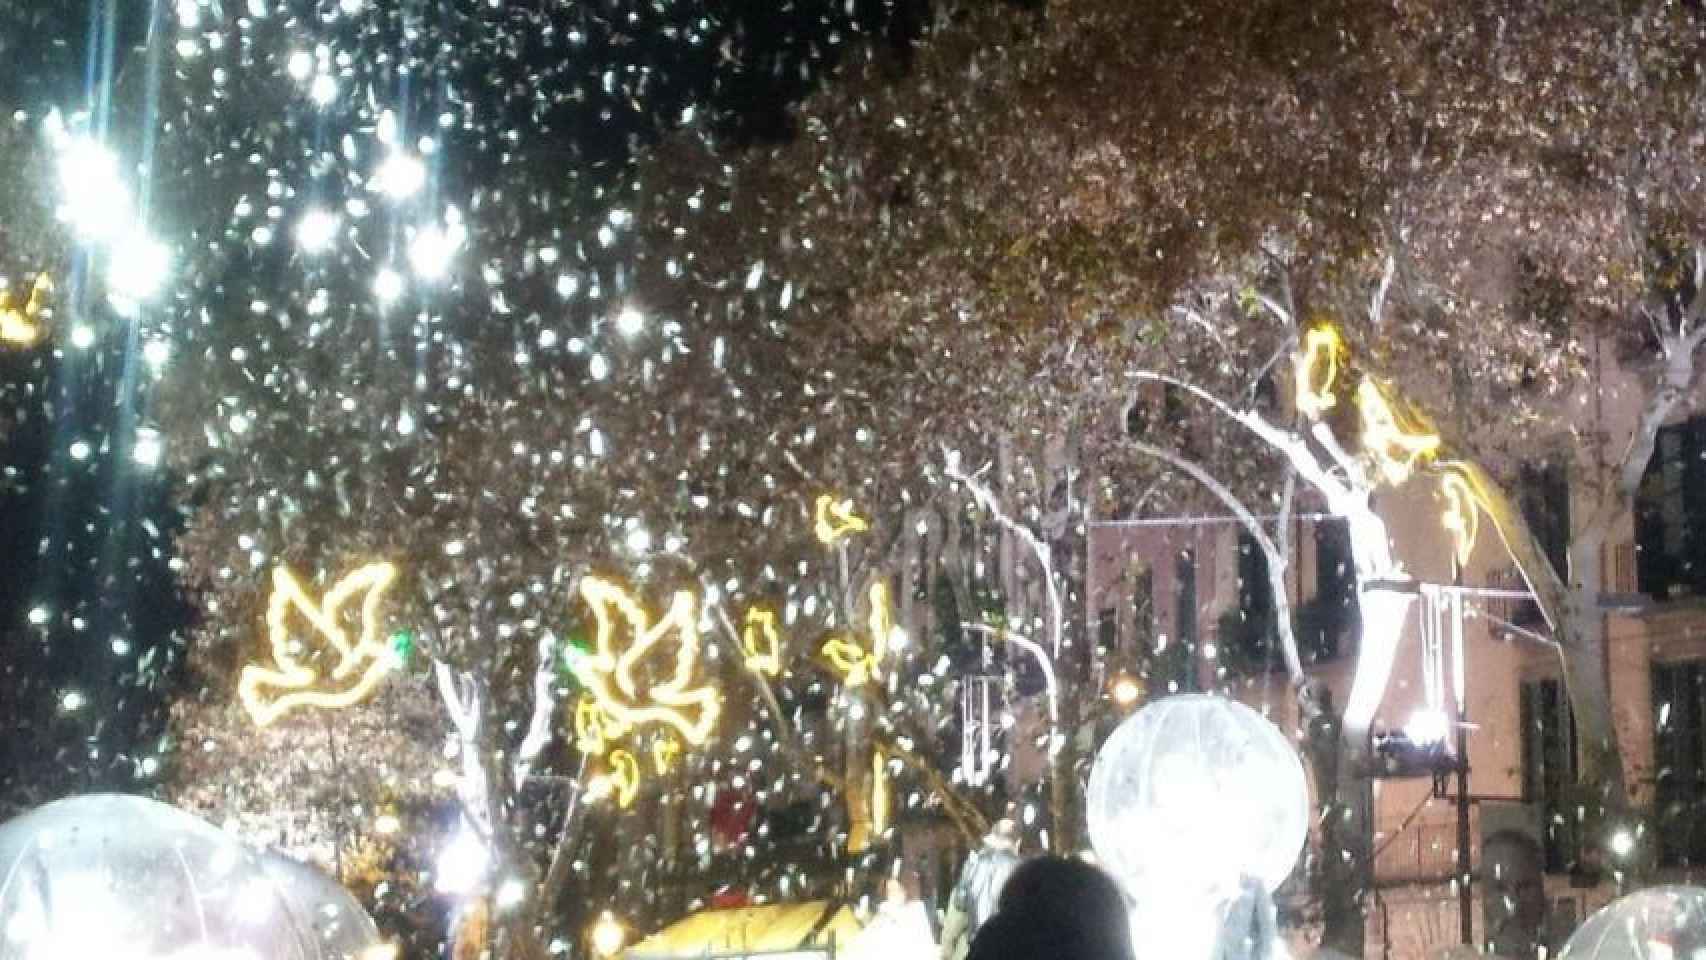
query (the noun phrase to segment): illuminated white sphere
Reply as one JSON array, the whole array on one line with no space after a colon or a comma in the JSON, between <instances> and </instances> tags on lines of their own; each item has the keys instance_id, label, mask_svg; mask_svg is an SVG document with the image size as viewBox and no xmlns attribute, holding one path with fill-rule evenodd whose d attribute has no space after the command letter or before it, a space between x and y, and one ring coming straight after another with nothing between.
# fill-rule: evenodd
<instances>
[{"instance_id":1,"label":"illuminated white sphere","mask_svg":"<svg viewBox=\"0 0 1706 960\"><path fill-rule=\"evenodd\" d=\"M0 955L32 957L123 957L129 960L183 960L210 957L232 960L326 960L355 956L379 943L373 923L343 888L313 870L273 854L257 853L213 826L176 808L138 797L98 794L62 799L0 825L0 876L11 878L0 890Z\"/></svg>"},{"instance_id":2,"label":"illuminated white sphere","mask_svg":"<svg viewBox=\"0 0 1706 960\"><path fill-rule=\"evenodd\" d=\"M1658 957L1679 960L1706 955L1706 888L1676 885L1649 888L1622 897L1593 914L1570 938L1560 956L1560 960L1653 960Z\"/></svg>"},{"instance_id":3,"label":"illuminated white sphere","mask_svg":"<svg viewBox=\"0 0 1706 960\"><path fill-rule=\"evenodd\" d=\"M1273 724L1245 705L1210 695L1179 695L1151 702L1122 723L1100 749L1088 786L1088 828L1098 860L1139 900L1215 904L1236 894L1243 877L1251 877L1272 892L1289 876L1305 840L1309 821L1309 802L1304 772L1294 747Z\"/></svg>"}]
</instances>

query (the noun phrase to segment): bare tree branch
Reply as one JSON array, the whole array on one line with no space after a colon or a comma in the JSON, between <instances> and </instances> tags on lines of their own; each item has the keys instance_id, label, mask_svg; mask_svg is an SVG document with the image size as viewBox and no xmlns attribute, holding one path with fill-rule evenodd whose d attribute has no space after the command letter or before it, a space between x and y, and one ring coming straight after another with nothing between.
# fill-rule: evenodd
<instances>
[{"instance_id":1,"label":"bare tree branch","mask_svg":"<svg viewBox=\"0 0 1706 960\"><path fill-rule=\"evenodd\" d=\"M959 468L957 453L945 450L946 465L944 475L963 484L978 503L992 515L1000 525L1012 532L1028 545L1041 568L1050 609L1050 639L1054 655L1059 655L1064 633L1064 610L1050 550L1029 527L1016 521L1005 512L987 486Z\"/></svg>"},{"instance_id":2,"label":"bare tree branch","mask_svg":"<svg viewBox=\"0 0 1706 960\"><path fill-rule=\"evenodd\" d=\"M514 781L517 789L527 781L533 761L537 758L551 739L551 721L554 710L551 640L547 637L541 639L538 648L538 657L533 686L533 709L526 732L517 750L517 758L513 769Z\"/></svg>"},{"instance_id":3,"label":"bare tree branch","mask_svg":"<svg viewBox=\"0 0 1706 960\"><path fill-rule=\"evenodd\" d=\"M1277 627L1288 674L1295 687L1300 689L1307 683L1291 622L1289 596L1284 579L1288 561L1251 510L1227 487L1200 465L1168 450L1135 439L1130 441L1139 451L1164 462L1192 477L1226 506L1259 546L1267 560L1268 575L1275 598Z\"/></svg>"},{"instance_id":4,"label":"bare tree branch","mask_svg":"<svg viewBox=\"0 0 1706 960\"><path fill-rule=\"evenodd\" d=\"M1371 300L1369 308L1370 325L1377 328L1382 325L1387 297L1396 272L1396 257L1389 252L1384 259L1382 274Z\"/></svg>"}]
</instances>

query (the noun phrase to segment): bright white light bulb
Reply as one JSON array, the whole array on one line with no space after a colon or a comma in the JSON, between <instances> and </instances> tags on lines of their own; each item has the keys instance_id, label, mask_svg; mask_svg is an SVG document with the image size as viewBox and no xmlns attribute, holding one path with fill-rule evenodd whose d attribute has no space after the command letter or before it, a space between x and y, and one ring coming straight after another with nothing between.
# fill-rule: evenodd
<instances>
[{"instance_id":1,"label":"bright white light bulb","mask_svg":"<svg viewBox=\"0 0 1706 960\"><path fill-rule=\"evenodd\" d=\"M522 903L525 897L526 887L519 879L509 878L500 885L495 898L496 906L501 910L512 909Z\"/></svg>"},{"instance_id":2,"label":"bright white light bulb","mask_svg":"<svg viewBox=\"0 0 1706 960\"><path fill-rule=\"evenodd\" d=\"M290 77L299 81L306 79L310 74L313 68L313 57L309 52L300 50L292 53L288 59L286 68Z\"/></svg>"},{"instance_id":3,"label":"bright white light bulb","mask_svg":"<svg viewBox=\"0 0 1706 960\"><path fill-rule=\"evenodd\" d=\"M316 105L324 107L330 104L336 97L338 93L337 81L332 75L323 72L316 75L310 84L309 91L310 98Z\"/></svg>"},{"instance_id":4,"label":"bright white light bulb","mask_svg":"<svg viewBox=\"0 0 1706 960\"><path fill-rule=\"evenodd\" d=\"M594 380L603 380L609 375L609 362L602 354L594 354L589 361L589 373Z\"/></svg>"},{"instance_id":5,"label":"bright white light bulb","mask_svg":"<svg viewBox=\"0 0 1706 960\"><path fill-rule=\"evenodd\" d=\"M100 241L110 240L120 235L131 223L131 196L121 176L117 156L102 144L84 136L67 137L61 142L58 156L59 172L64 201L58 211L60 219L68 223L86 239Z\"/></svg>"},{"instance_id":6,"label":"bright white light bulb","mask_svg":"<svg viewBox=\"0 0 1706 960\"><path fill-rule=\"evenodd\" d=\"M650 549L651 543L651 536L645 529L636 527L626 534L625 545L630 552L637 553L643 553Z\"/></svg>"},{"instance_id":7,"label":"bright white light bulb","mask_svg":"<svg viewBox=\"0 0 1706 960\"><path fill-rule=\"evenodd\" d=\"M157 466L163 453L162 437L156 429L144 427L138 429L132 452L133 459L138 465L151 468Z\"/></svg>"},{"instance_id":8,"label":"bright white light bulb","mask_svg":"<svg viewBox=\"0 0 1706 960\"><path fill-rule=\"evenodd\" d=\"M86 697L80 692L73 690L64 694L61 700L61 705L64 710L69 711L76 711L82 708L87 702Z\"/></svg>"},{"instance_id":9,"label":"bright white light bulb","mask_svg":"<svg viewBox=\"0 0 1706 960\"><path fill-rule=\"evenodd\" d=\"M645 315L636 308L630 306L622 309L616 319L616 327L621 334L631 337L636 335L644 329L645 323Z\"/></svg>"},{"instance_id":10,"label":"bright white light bulb","mask_svg":"<svg viewBox=\"0 0 1706 960\"><path fill-rule=\"evenodd\" d=\"M1627 857L1633 852L1635 845L1635 838L1628 829L1619 829L1610 836L1610 849L1617 857Z\"/></svg>"},{"instance_id":11,"label":"bright white light bulb","mask_svg":"<svg viewBox=\"0 0 1706 960\"><path fill-rule=\"evenodd\" d=\"M153 373L157 375L162 371L170 358L170 347L168 343L162 340L151 340L143 345L143 359Z\"/></svg>"},{"instance_id":12,"label":"bright white light bulb","mask_svg":"<svg viewBox=\"0 0 1706 960\"><path fill-rule=\"evenodd\" d=\"M454 256L462 247L466 239L466 229L453 209L444 226L432 225L417 232L409 246L409 259L416 275L427 280L436 280L445 274Z\"/></svg>"},{"instance_id":13,"label":"bright white light bulb","mask_svg":"<svg viewBox=\"0 0 1706 960\"><path fill-rule=\"evenodd\" d=\"M402 151L393 151L377 171L374 179L375 187L394 200L405 200L418 192L426 183L426 167L417 157Z\"/></svg>"},{"instance_id":14,"label":"bright white light bulb","mask_svg":"<svg viewBox=\"0 0 1706 960\"><path fill-rule=\"evenodd\" d=\"M78 461L84 461L92 454L92 447L88 442L81 440L77 440L72 443L69 448L69 453L72 459Z\"/></svg>"},{"instance_id":15,"label":"bright white light bulb","mask_svg":"<svg viewBox=\"0 0 1706 960\"><path fill-rule=\"evenodd\" d=\"M454 895L467 894L476 889L486 871L489 860L489 851L464 824L437 857L434 883L439 892Z\"/></svg>"},{"instance_id":16,"label":"bright white light bulb","mask_svg":"<svg viewBox=\"0 0 1706 960\"><path fill-rule=\"evenodd\" d=\"M338 216L324 209L312 208L304 213L296 226L296 234L298 245L305 253L314 254L320 253L329 248L335 239L341 222Z\"/></svg>"},{"instance_id":17,"label":"bright white light bulb","mask_svg":"<svg viewBox=\"0 0 1706 960\"><path fill-rule=\"evenodd\" d=\"M75 324L72 329L70 339L72 346L78 349L86 349L95 343L95 334L93 328L86 324Z\"/></svg>"},{"instance_id":18,"label":"bright white light bulb","mask_svg":"<svg viewBox=\"0 0 1706 960\"><path fill-rule=\"evenodd\" d=\"M1433 709L1420 709L1413 713L1403 728L1406 737L1414 744L1421 746L1443 743L1450 734L1451 726L1449 718L1441 711Z\"/></svg>"},{"instance_id":19,"label":"bright white light bulb","mask_svg":"<svg viewBox=\"0 0 1706 960\"><path fill-rule=\"evenodd\" d=\"M167 247L138 228L133 231L123 240L114 244L110 250L107 279L109 296L133 302L147 301L160 290L169 268L170 253Z\"/></svg>"},{"instance_id":20,"label":"bright white light bulb","mask_svg":"<svg viewBox=\"0 0 1706 960\"><path fill-rule=\"evenodd\" d=\"M402 295L404 287L403 277L396 271L388 267L380 268L376 275L373 288L376 296L383 304L390 304Z\"/></svg>"}]
</instances>

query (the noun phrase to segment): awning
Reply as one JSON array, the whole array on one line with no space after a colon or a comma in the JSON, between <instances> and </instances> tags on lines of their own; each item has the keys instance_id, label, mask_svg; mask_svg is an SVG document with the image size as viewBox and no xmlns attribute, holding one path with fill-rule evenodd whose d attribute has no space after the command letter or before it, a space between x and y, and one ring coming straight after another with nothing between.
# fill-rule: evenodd
<instances>
[{"instance_id":1,"label":"awning","mask_svg":"<svg viewBox=\"0 0 1706 960\"><path fill-rule=\"evenodd\" d=\"M846 945L862 927L849 907L826 900L700 911L690 915L623 951L624 960L687 960L691 958L735 958L755 956L787 960L786 955L820 958Z\"/></svg>"}]
</instances>

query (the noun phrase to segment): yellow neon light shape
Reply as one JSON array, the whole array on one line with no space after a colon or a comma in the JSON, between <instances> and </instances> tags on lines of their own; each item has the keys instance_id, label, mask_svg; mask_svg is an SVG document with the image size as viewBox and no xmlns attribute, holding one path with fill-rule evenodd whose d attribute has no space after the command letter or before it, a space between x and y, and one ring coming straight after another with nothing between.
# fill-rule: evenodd
<instances>
[{"instance_id":1,"label":"yellow neon light shape","mask_svg":"<svg viewBox=\"0 0 1706 960\"><path fill-rule=\"evenodd\" d=\"M630 751L623 749L619 749L612 752L607 759L610 769L606 776L619 806L625 809L630 807L637 795L641 777L638 762Z\"/></svg>"},{"instance_id":2,"label":"yellow neon light shape","mask_svg":"<svg viewBox=\"0 0 1706 960\"><path fill-rule=\"evenodd\" d=\"M681 744L672 737L664 736L654 741L652 745L652 752L655 772L660 776L667 774L681 754Z\"/></svg>"},{"instance_id":3,"label":"yellow neon light shape","mask_svg":"<svg viewBox=\"0 0 1706 960\"><path fill-rule=\"evenodd\" d=\"M287 568L279 567L273 571L273 587L266 619L274 666L246 665L239 678L239 698L257 725L266 726L297 707L344 708L366 699L385 675L399 665L397 657L381 637L381 604L398 571L392 564L380 562L362 566L335 583L318 602L310 598ZM293 610L312 626L319 650L292 644L288 620ZM320 671L299 660L298 652L335 657L329 676L334 685L319 688ZM352 642L341 622L346 605L359 596L360 635Z\"/></svg>"},{"instance_id":4,"label":"yellow neon light shape","mask_svg":"<svg viewBox=\"0 0 1706 960\"><path fill-rule=\"evenodd\" d=\"M37 275L27 300L22 307L13 305L10 291L0 291L0 341L23 346L32 345L40 336L40 328L36 321L44 307L46 298L54 291L54 285L48 274L44 272Z\"/></svg>"},{"instance_id":5,"label":"yellow neon light shape","mask_svg":"<svg viewBox=\"0 0 1706 960\"><path fill-rule=\"evenodd\" d=\"M868 531L868 522L853 512L854 508L851 500L838 500L829 494L823 494L816 499L814 533L824 545L832 545L850 534Z\"/></svg>"},{"instance_id":6,"label":"yellow neon light shape","mask_svg":"<svg viewBox=\"0 0 1706 960\"><path fill-rule=\"evenodd\" d=\"M887 758L883 750L874 750L871 791L871 831L873 836L879 837L887 831L890 814L891 796L888 779Z\"/></svg>"},{"instance_id":7,"label":"yellow neon light shape","mask_svg":"<svg viewBox=\"0 0 1706 960\"><path fill-rule=\"evenodd\" d=\"M776 678L781 672L781 640L777 626L777 618L773 612L760 608L750 608L747 612L742 638L742 646L745 666L751 671Z\"/></svg>"},{"instance_id":8,"label":"yellow neon light shape","mask_svg":"<svg viewBox=\"0 0 1706 960\"><path fill-rule=\"evenodd\" d=\"M1459 567L1466 566L1473 551L1478 534L1479 518L1479 498L1470 481L1457 471L1449 471L1441 475L1441 491L1446 501L1446 507L1442 515L1443 526L1452 536L1456 561Z\"/></svg>"},{"instance_id":9,"label":"yellow neon light shape","mask_svg":"<svg viewBox=\"0 0 1706 960\"><path fill-rule=\"evenodd\" d=\"M893 625L887 584L878 579L871 584L868 594L870 612L868 622L870 645L869 650L851 638L834 637L825 643L822 652L836 670L844 675L847 687L858 687L873 679L880 678L881 663L885 659Z\"/></svg>"},{"instance_id":10,"label":"yellow neon light shape","mask_svg":"<svg viewBox=\"0 0 1706 960\"><path fill-rule=\"evenodd\" d=\"M594 755L602 755L607 749L611 740L619 738L628 731L617 721L591 696L582 698L576 705L574 719L577 746L582 752Z\"/></svg>"},{"instance_id":11,"label":"yellow neon light shape","mask_svg":"<svg viewBox=\"0 0 1706 960\"><path fill-rule=\"evenodd\" d=\"M694 675L700 644L694 598L690 592L676 592L666 614L654 623L646 612L623 588L599 578L587 577L581 581L581 595L593 612L597 626L596 652L583 658L577 672L598 705L623 731L655 723L671 726L689 743L700 746L709 738L721 709L716 689L695 683ZM642 687L635 670L646 656L673 634L677 639L673 672L666 681ZM622 650L617 649L618 622L624 625L631 644Z\"/></svg>"},{"instance_id":12,"label":"yellow neon light shape","mask_svg":"<svg viewBox=\"0 0 1706 960\"><path fill-rule=\"evenodd\" d=\"M1396 414L1378 387L1366 379L1357 387L1356 402L1361 417L1363 449L1373 458L1382 476L1394 485L1404 482L1415 468L1417 461L1430 458L1438 452L1441 441L1436 434L1407 432L1399 422Z\"/></svg>"},{"instance_id":13,"label":"yellow neon light shape","mask_svg":"<svg viewBox=\"0 0 1706 960\"><path fill-rule=\"evenodd\" d=\"M1338 376L1339 358L1342 348L1342 342L1337 330L1329 326L1311 328L1305 335L1302 369L1296 385L1296 405L1299 411L1313 418L1336 405L1336 398L1332 391Z\"/></svg>"}]
</instances>

